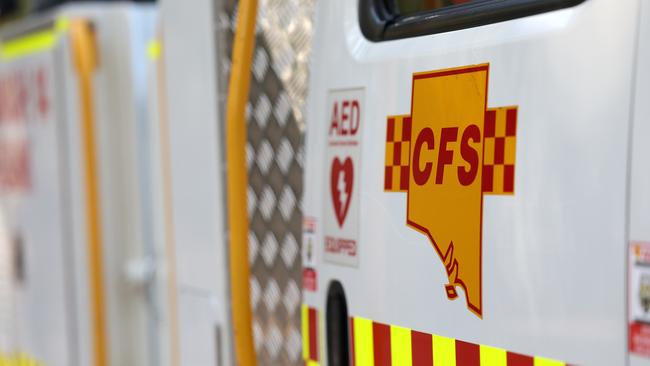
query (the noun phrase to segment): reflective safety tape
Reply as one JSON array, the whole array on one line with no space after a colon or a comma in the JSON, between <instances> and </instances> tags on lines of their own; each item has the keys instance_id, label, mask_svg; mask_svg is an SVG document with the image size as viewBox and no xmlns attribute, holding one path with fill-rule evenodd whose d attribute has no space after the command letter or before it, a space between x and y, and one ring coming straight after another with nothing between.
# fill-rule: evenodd
<instances>
[{"instance_id":1,"label":"reflective safety tape","mask_svg":"<svg viewBox=\"0 0 650 366\"><path fill-rule=\"evenodd\" d=\"M436 335L432 335L432 345L433 361L435 365L444 366L452 366L456 365L456 353L455 340L450 338L445 337Z\"/></svg>"},{"instance_id":2,"label":"reflective safety tape","mask_svg":"<svg viewBox=\"0 0 650 366\"><path fill-rule=\"evenodd\" d=\"M29 355L25 353L20 352L13 354L6 354L0 353L0 366L43 366L43 364L35 359Z\"/></svg>"},{"instance_id":3,"label":"reflective safety tape","mask_svg":"<svg viewBox=\"0 0 650 366\"><path fill-rule=\"evenodd\" d=\"M147 46L147 54L148 58L152 61L156 61L160 58L161 50L161 43L159 40L155 39L150 41L149 42Z\"/></svg>"},{"instance_id":4,"label":"reflective safety tape","mask_svg":"<svg viewBox=\"0 0 650 366\"><path fill-rule=\"evenodd\" d=\"M403 327L376 322L362 317L350 317L349 322L349 340L350 362L352 366L540 366L570 366L564 362L537 356L529 356L486 345L481 345L433 334L425 333ZM322 361L321 350L324 349L322 332L325 328L321 313L316 309L302 304L302 324L303 356L304 366L319 366Z\"/></svg>"},{"instance_id":5,"label":"reflective safety tape","mask_svg":"<svg viewBox=\"0 0 650 366\"><path fill-rule=\"evenodd\" d=\"M391 358L392 364L397 365L412 366L412 347L411 332L409 329L397 326L392 326L390 329Z\"/></svg>"},{"instance_id":6,"label":"reflective safety tape","mask_svg":"<svg viewBox=\"0 0 650 366\"><path fill-rule=\"evenodd\" d=\"M507 366L507 352L502 349L482 345L480 348L480 363L483 365Z\"/></svg>"},{"instance_id":7,"label":"reflective safety tape","mask_svg":"<svg viewBox=\"0 0 650 366\"><path fill-rule=\"evenodd\" d=\"M303 357L306 366L319 366L319 349L320 345L319 340L319 313L316 308L311 308L303 304L302 309L302 323Z\"/></svg>"},{"instance_id":8,"label":"reflective safety tape","mask_svg":"<svg viewBox=\"0 0 650 366\"><path fill-rule=\"evenodd\" d=\"M8 41L1 44L0 49L0 59L5 60L10 60L49 50L53 48L57 44L60 34L67 31L70 23L67 18L61 17L56 20L52 28L31 33Z\"/></svg>"},{"instance_id":9,"label":"reflective safety tape","mask_svg":"<svg viewBox=\"0 0 650 366\"><path fill-rule=\"evenodd\" d=\"M568 366L565 362L534 356L528 356L489 346L476 344L438 335L424 333L402 327L383 324L359 317L351 317L350 322L350 329L351 339L350 344L351 364L355 366L490 366Z\"/></svg>"}]
</instances>

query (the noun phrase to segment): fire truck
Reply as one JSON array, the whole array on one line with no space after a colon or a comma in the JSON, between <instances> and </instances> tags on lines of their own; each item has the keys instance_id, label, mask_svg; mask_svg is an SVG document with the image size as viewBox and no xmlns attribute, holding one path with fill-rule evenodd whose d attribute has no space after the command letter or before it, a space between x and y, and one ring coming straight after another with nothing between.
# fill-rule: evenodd
<instances>
[{"instance_id":1,"label":"fire truck","mask_svg":"<svg viewBox=\"0 0 650 366\"><path fill-rule=\"evenodd\" d=\"M650 356L647 307L647 284L650 232L650 152L644 141L650 138L650 108L646 101L650 92L650 5L643 1L416 1L332 0L317 5L307 117L303 244L303 357L308 365L646 365Z\"/></svg>"},{"instance_id":2,"label":"fire truck","mask_svg":"<svg viewBox=\"0 0 650 366\"><path fill-rule=\"evenodd\" d=\"M109 5L83 4L65 7L3 27L0 37L0 258L0 317L0 365L160 365L161 350L168 336L166 317L166 283L153 268L166 262L164 239L157 235L162 224L160 182L155 173L159 171L159 138L153 105L148 103L147 44L155 35L156 13L152 5Z\"/></svg>"},{"instance_id":3,"label":"fire truck","mask_svg":"<svg viewBox=\"0 0 650 366\"><path fill-rule=\"evenodd\" d=\"M481 366L650 365L650 148L643 145L650 132L650 6L646 0L478 0L474 1L328 0L316 4L307 106L302 207L301 359L307 365ZM248 231L247 175L245 113L247 109L257 11L256 1L239 0L232 49L221 45L216 0L162 0L159 24L153 6L75 5L2 29L0 52L0 365L255 365L251 304ZM220 80L224 63L230 69L230 80ZM231 63L224 62L225 51L232 51ZM227 96L218 84L229 84Z\"/></svg>"}]
</instances>

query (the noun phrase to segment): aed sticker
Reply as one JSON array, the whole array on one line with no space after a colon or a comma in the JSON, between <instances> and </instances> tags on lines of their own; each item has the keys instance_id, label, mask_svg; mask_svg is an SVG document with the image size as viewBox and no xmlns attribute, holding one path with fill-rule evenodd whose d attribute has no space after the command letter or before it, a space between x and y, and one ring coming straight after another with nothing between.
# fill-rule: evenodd
<instances>
[{"instance_id":1,"label":"aed sticker","mask_svg":"<svg viewBox=\"0 0 650 366\"><path fill-rule=\"evenodd\" d=\"M629 324L628 343L630 352L645 357L650 358L650 242L632 242L629 247L628 308Z\"/></svg>"},{"instance_id":2,"label":"aed sticker","mask_svg":"<svg viewBox=\"0 0 650 366\"><path fill-rule=\"evenodd\" d=\"M326 111L327 111L326 150L325 154L326 184L329 188L325 198L323 222L324 226L324 259L330 262L350 266L358 266L359 220L360 140L363 123L364 89L349 89L347 90L331 91L328 97Z\"/></svg>"}]
</instances>

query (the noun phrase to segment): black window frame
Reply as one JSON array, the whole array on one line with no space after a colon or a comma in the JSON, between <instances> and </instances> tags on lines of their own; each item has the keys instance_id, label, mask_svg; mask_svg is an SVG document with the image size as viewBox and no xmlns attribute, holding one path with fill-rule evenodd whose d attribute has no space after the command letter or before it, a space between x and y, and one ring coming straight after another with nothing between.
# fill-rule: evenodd
<instances>
[{"instance_id":1,"label":"black window frame","mask_svg":"<svg viewBox=\"0 0 650 366\"><path fill-rule=\"evenodd\" d=\"M571 7L580 4L586 0L484 0L450 6L438 9L405 15L396 14L394 9L384 0L358 0L359 23L363 34L368 40L375 42L400 39L433 34L480 26Z\"/></svg>"}]
</instances>

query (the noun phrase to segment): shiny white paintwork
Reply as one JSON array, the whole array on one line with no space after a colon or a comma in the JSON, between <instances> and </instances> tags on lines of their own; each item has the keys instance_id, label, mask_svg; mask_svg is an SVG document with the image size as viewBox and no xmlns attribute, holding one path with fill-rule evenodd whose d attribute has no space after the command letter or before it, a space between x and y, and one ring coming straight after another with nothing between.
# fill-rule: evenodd
<instances>
[{"instance_id":1,"label":"shiny white paintwork","mask_svg":"<svg viewBox=\"0 0 650 366\"><path fill-rule=\"evenodd\" d=\"M323 311L328 283L336 278L344 285L350 315L522 353L547 357L582 365L622 365L627 363L626 270L628 232L628 178L631 120L645 130L650 114L644 101L634 104L634 93L647 98L647 76L634 88L640 1L589 0L573 8L458 31L373 44L362 36L357 19L357 1L332 0L318 3L307 117L307 125L304 215L316 217L318 293L304 292L304 302ZM443 288L447 278L444 267L426 237L406 226L406 195L382 191L386 116L410 113L411 73L489 62L488 107L519 105L515 196L485 196L483 211L483 320L466 309L462 292L456 301L448 301ZM360 183L360 240L358 269L322 261L322 228L324 205L330 204L325 145L330 110L326 103L330 90L365 87ZM634 171L632 180L645 206L631 210L633 238L650 241L647 174ZM647 170L649 151L640 140L635 146L636 167ZM644 29L647 40L648 4L642 0ZM644 45L642 57L647 62L648 49ZM640 61L639 70L648 75Z\"/></svg>"},{"instance_id":2,"label":"shiny white paintwork","mask_svg":"<svg viewBox=\"0 0 650 366\"><path fill-rule=\"evenodd\" d=\"M70 273L66 269L70 264L70 249L66 243L68 236L62 213L66 204L63 192L64 167L56 157L61 153L61 146L57 139L59 118L63 113L63 99L55 95L54 91L59 83L55 61L59 55L55 51L37 55L14 62L0 64L0 75L4 78L13 75L21 75L29 81L40 69L44 76L46 86L44 96L50 106L45 113L40 112L34 97L37 93L32 82L28 82L28 112L22 120L4 121L3 131L6 137L22 135L29 147L30 165L30 182L27 194L5 191L0 200L0 208L6 221L4 251L10 256L6 263L10 265L9 280L12 292L4 301L8 301L10 314L3 317L11 322L9 340L2 351L7 352L16 349L25 351L30 350L54 364L61 365L71 363L72 332L70 308L74 307L73 294L65 283ZM19 238L23 242L24 282L17 283L13 273L15 269L13 240Z\"/></svg>"},{"instance_id":3,"label":"shiny white paintwork","mask_svg":"<svg viewBox=\"0 0 650 366\"><path fill-rule=\"evenodd\" d=\"M638 41L638 49L637 68L635 82L635 99L633 105L633 122L631 154L631 169L629 173L629 197L628 232L630 241L648 241L650 237L650 225L648 221L650 214L650 146L650 103L646 102L650 99L650 71L647 67L650 63L650 3L642 0L641 5ZM650 365L650 359L631 354L629 365L634 366L645 366ZM628 286L628 291L633 294L632 288Z\"/></svg>"},{"instance_id":4,"label":"shiny white paintwork","mask_svg":"<svg viewBox=\"0 0 650 366\"><path fill-rule=\"evenodd\" d=\"M93 331L90 316L86 228L82 139L80 129L80 104L68 37L64 35L52 50L17 59L1 67L28 68L33 62L43 62L50 70L54 117L48 123L28 122L33 188L23 197L3 197L2 201L10 231L21 233L26 242L27 280L25 286L16 288L13 301L15 332L9 352L22 351L47 365L89 365L93 363ZM95 79L95 121L101 207L108 353L110 364L129 365L159 365L158 361L151 356L160 353L155 339L156 325L152 319L157 314L147 299L148 283L139 282L128 270L154 255L150 223L146 221L154 198L149 196L148 181L152 179L149 172L141 168L144 160L150 159L146 95L146 44L153 36L155 13L152 6L131 6L123 5L80 5L65 7L55 12L53 16L83 17L92 21L97 39L100 64Z\"/></svg>"}]
</instances>

